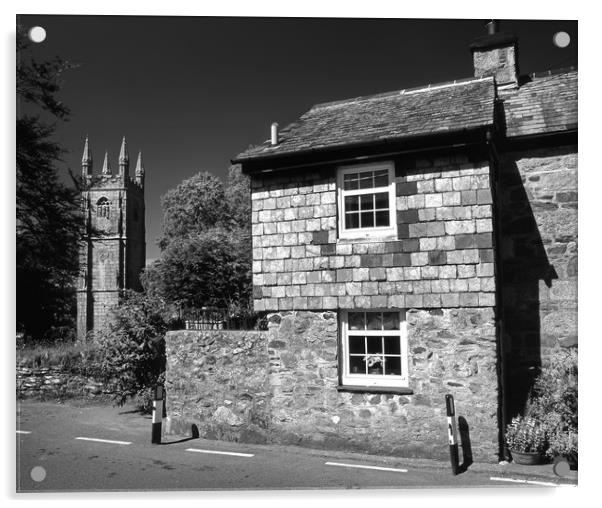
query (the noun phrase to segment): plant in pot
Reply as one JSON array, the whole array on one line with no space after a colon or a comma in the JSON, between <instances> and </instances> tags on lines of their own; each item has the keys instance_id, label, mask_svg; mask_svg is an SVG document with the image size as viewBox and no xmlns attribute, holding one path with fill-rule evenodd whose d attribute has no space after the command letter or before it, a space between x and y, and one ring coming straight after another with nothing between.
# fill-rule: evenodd
<instances>
[{"instance_id":1,"label":"plant in pot","mask_svg":"<svg viewBox=\"0 0 602 508\"><path fill-rule=\"evenodd\" d=\"M366 363L368 367L368 374L382 374L383 370L384 358L379 355L366 355L363 359Z\"/></svg>"},{"instance_id":2,"label":"plant in pot","mask_svg":"<svg viewBox=\"0 0 602 508\"><path fill-rule=\"evenodd\" d=\"M540 463L547 444L547 437L545 427L532 417L516 416L506 428L506 442L514 460L517 464L532 465Z\"/></svg>"},{"instance_id":3,"label":"plant in pot","mask_svg":"<svg viewBox=\"0 0 602 508\"><path fill-rule=\"evenodd\" d=\"M573 468L577 468L578 446L578 385L578 361L576 348L565 348L557 347L552 350L535 382L526 412L527 415L534 418L546 427L549 446L545 454L549 459L565 458Z\"/></svg>"}]
</instances>

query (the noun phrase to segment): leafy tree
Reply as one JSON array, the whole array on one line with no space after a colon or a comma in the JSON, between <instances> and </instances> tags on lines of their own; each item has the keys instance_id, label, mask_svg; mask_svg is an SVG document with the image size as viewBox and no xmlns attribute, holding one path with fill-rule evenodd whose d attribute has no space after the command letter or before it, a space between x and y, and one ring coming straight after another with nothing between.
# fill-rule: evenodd
<instances>
[{"instance_id":1,"label":"leafy tree","mask_svg":"<svg viewBox=\"0 0 602 508\"><path fill-rule=\"evenodd\" d=\"M144 281L149 293L162 297L180 307L188 307L199 308L205 306L234 308L248 297L247 267L244 259L240 240L237 236L238 232L229 232L222 228L213 228L172 242L153 265L145 272Z\"/></svg>"},{"instance_id":2,"label":"leafy tree","mask_svg":"<svg viewBox=\"0 0 602 508\"><path fill-rule=\"evenodd\" d=\"M232 165L229 169L225 193L227 208L227 214L231 224L236 227L243 229L251 229L251 209L250 186L250 181L249 177L241 173L240 165Z\"/></svg>"},{"instance_id":3,"label":"leafy tree","mask_svg":"<svg viewBox=\"0 0 602 508\"><path fill-rule=\"evenodd\" d=\"M219 178L208 172L202 172L182 182L175 188L167 192L161 199L161 204L164 211L163 224L163 234L158 243L162 250L166 249L172 241L185 238L205 230L226 224L227 215L224 186Z\"/></svg>"},{"instance_id":4,"label":"leafy tree","mask_svg":"<svg viewBox=\"0 0 602 508\"><path fill-rule=\"evenodd\" d=\"M51 140L55 127L40 120L40 113L57 120L67 120L70 111L58 98L63 73L74 66L58 58L44 62L38 62L31 57L29 44L25 31L19 27L17 34L17 51L16 88L19 113L16 122L16 245L17 291L17 330L35 338L59 334L59 328L72 330L75 313L75 294L73 281L78 269L78 244L83 223L79 205L78 190L66 186L59 181L55 164L61 161L63 150L59 144ZM37 114L21 112L25 105Z\"/></svg>"},{"instance_id":5,"label":"leafy tree","mask_svg":"<svg viewBox=\"0 0 602 508\"><path fill-rule=\"evenodd\" d=\"M149 294L160 297L182 308L211 306L229 309L230 317L246 317L250 312L251 290L251 239L250 216L251 211L249 178L241 174L239 166L232 166L229 171L228 182L225 190L221 180L207 172L197 174L168 192L162 200L164 211L163 236L159 243L162 249L162 256L143 273L143 283Z\"/></svg>"}]
</instances>

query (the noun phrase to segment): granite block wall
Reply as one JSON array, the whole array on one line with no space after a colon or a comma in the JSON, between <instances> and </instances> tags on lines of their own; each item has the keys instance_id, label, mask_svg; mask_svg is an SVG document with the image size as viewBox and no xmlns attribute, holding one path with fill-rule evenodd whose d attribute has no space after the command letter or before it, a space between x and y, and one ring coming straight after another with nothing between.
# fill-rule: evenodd
<instances>
[{"instance_id":1,"label":"granite block wall","mask_svg":"<svg viewBox=\"0 0 602 508\"><path fill-rule=\"evenodd\" d=\"M469 426L472 451L475 462L493 462L497 460L497 390L494 312L490 308L446 309L408 311L411 394L347 392L339 386L338 361L338 317L336 312L288 311L270 314L268 332L169 332L166 338L167 352L167 406L170 431L190 432L190 423L196 423L203 437L233 440L287 444L414 457L449 458L444 394L451 393L455 395L457 415L465 418Z\"/></svg>"},{"instance_id":2,"label":"granite block wall","mask_svg":"<svg viewBox=\"0 0 602 508\"><path fill-rule=\"evenodd\" d=\"M522 410L535 375L543 359L555 345L577 346L577 280L578 270L577 251L578 239L577 216L578 211L577 166L577 146L560 147L507 153L503 155L500 165L499 203L501 244L501 273L503 326L502 335L504 356L507 373L510 416Z\"/></svg>"},{"instance_id":3,"label":"granite block wall","mask_svg":"<svg viewBox=\"0 0 602 508\"><path fill-rule=\"evenodd\" d=\"M388 307L395 308L485 307L495 305L495 286L493 248L492 195L488 162L470 162L463 154L439 157L396 161L396 204L398 238L383 240L347 240L338 238L336 177L335 168L328 167L312 172L253 176L252 183L253 264L254 304L256 311L343 309Z\"/></svg>"}]
</instances>

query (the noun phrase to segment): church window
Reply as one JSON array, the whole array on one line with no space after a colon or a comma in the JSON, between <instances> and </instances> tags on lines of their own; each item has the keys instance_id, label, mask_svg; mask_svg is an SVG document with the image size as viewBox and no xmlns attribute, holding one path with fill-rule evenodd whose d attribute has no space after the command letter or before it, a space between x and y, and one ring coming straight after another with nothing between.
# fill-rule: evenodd
<instances>
[{"instance_id":1,"label":"church window","mask_svg":"<svg viewBox=\"0 0 602 508\"><path fill-rule=\"evenodd\" d=\"M98 200L97 205L97 215L98 217L109 218L110 216L110 203L107 198L103 197Z\"/></svg>"}]
</instances>

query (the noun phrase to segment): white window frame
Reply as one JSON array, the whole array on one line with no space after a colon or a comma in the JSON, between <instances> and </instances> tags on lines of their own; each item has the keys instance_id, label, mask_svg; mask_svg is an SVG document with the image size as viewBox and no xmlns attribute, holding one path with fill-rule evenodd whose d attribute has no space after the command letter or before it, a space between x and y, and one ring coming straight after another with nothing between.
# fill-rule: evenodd
<instances>
[{"instance_id":1,"label":"white window frame","mask_svg":"<svg viewBox=\"0 0 602 508\"><path fill-rule=\"evenodd\" d=\"M385 161L383 162L373 163L349 166L339 166L337 174L338 226L339 234L339 238L343 239L382 238L397 238L396 203L395 178L395 170L393 161ZM345 196L360 195L381 193L384 192L389 192L389 226L367 228L349 229L345 229ZM356 173L366 171L384 170L382 169L388 169L388 178L389 184L385 187L378 187L366 189L344 190L344 175L351 173Z\"/></svg>"},{"instance_id":2,"label":"white window frame","mask_svg":"<svg viewBox=\"0 0 602 508\"><path fill-rule=\"evenodd\" d=\"M340 364L342 368L342 372L340 378L343 386L379 387L400 388L409 388L409 367L406 310L397 309L355 309L341 311L340 324L341 322L341 342L342 360ZM349 343L348 338L350 334L348 316L350 312L399 312L400 330L373 330L351 331L353 335L376 336L400 336L401 376L393 375L385 375L355 374L350 373L349 356Z\"/></svg>"}]
</instances>

